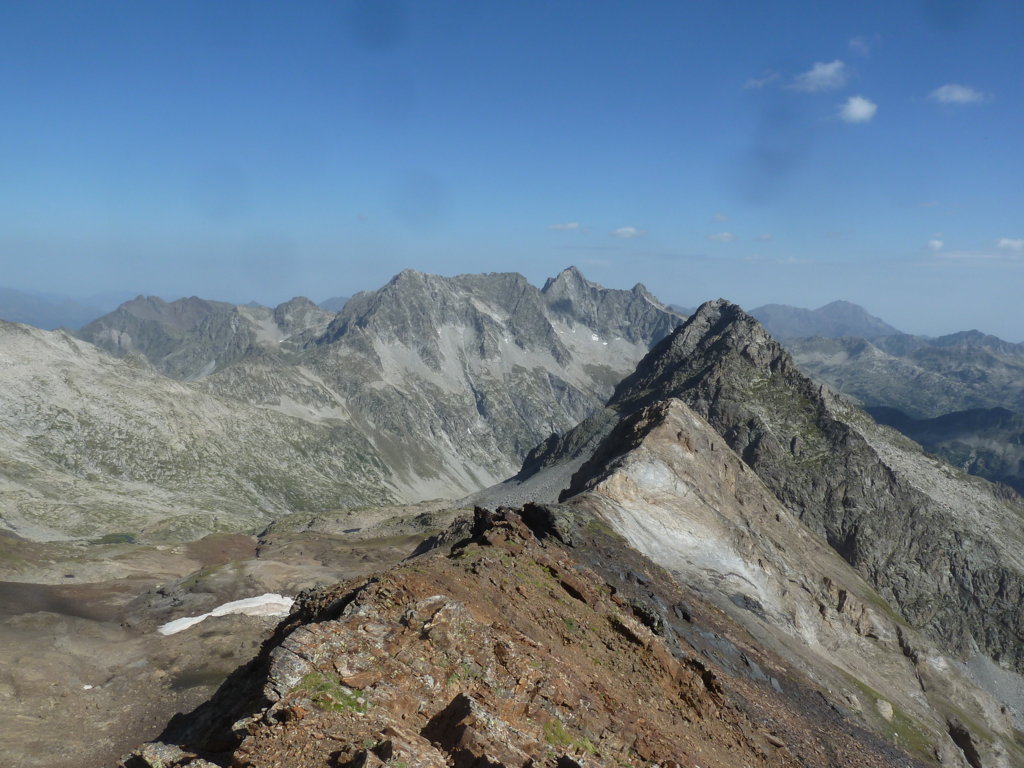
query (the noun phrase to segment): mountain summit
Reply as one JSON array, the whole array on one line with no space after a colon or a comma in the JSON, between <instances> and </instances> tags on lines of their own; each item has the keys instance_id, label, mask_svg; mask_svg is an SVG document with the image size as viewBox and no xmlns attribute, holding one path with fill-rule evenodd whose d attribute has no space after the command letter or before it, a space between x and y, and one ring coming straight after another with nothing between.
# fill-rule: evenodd
<instances>
[{"instance_id":1,"label":"mountain summit","mask_svg":"<svg viewBox=\"0 0 1024 768\"><path fill-rule=\"evenodd\" d=\"M603 454L627 450L609 437L648 406L677 398L703 419L803 524L822 537L913 625L929 630L953 652L971 654L977 647L1003 664L1024 672L1024 649L1017 639L1023 628L1020 615L1008 608L1024 598L1024 545L1018 520L1024 511L1019 502L926 456L913 444L874 423L864 412L802 374L786 351L751 317L734 304L721 300L703 304L687 322L654 348L620 384L604 410L535 452L521 478L567 463L580 468L564 498L586 485L588 471L608 458Z\"/></svg>"}]
</instances>

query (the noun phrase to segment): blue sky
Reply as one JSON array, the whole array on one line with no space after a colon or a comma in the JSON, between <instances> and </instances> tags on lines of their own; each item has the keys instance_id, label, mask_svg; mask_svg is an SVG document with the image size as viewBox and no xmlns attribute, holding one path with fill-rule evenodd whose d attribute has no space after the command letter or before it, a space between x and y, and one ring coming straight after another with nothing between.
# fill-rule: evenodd
<instances>
[{"instance_id":1,"label":"blue sky","mask_svg":"<svg viewBox=\"0 0 1024 768\"><path fill-rule=\"evenodd\" d=\"M298 293L318 299L378 286L404 267L439 273L520 271L537 284L571 263L605 286L626 287L642 281L662 300L692 305L722 295L750 308L770 301L813 307L838 298L853 300L904 330L934 334L975 327L1020 342L1024 334L1024 4L1013 2L563 2L145 2L0 2L0 285L78 295L111 290L276 303Z\"/></svg>"}]
</instances>

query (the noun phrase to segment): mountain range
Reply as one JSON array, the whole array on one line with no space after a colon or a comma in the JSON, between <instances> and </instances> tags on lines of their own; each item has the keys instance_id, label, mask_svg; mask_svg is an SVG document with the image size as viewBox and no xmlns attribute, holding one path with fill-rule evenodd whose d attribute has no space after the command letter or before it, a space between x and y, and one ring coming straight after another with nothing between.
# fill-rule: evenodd
<instances>
[{"instance_id":1,"label":"mountain range","mask_svg":"<svg viewBox=\"0 0 1024 768\"><path fill-rule=\"evenodd\" d=\"M405 270L380 289L355 295L336 313L298 297L277 307L138 297L73 333L0 322L0 615L0 653L18 656L0 676L8 754L20 765L59 765L70 744L84 765L110 764L114 750L156 738L121 759L125 768L187 766L582 765L1011 766L1024 764L1023 499L1009 488L966 474L879 421L1010 483L1022 432L1016 410L1000 405L1016 395L1018 346L972 332L933 340L899 334L775 339L755 317L723 299L705 303L683 318L644 289L606 290L570 267L537 288L513 273L446 278ZM171 641L150 637L156 627L255 591L297 594L296 608L271 633L266 619L215 618ZM774 322L807 322L824 333L880 327L848 305L830 305L808 316L773 310ZM971 396L994 398L982 411L925 417L930 392L955 408ZM926 373L917 385L894 382L891 360ZM263 639L262 650L219 685L241 649ZM45 709L62 724L63 745L47 742ZM853 370L856 400L826 383ZM879 401L918 393L915 415ZM860 349L879 367L856 366L836 350ZM22 650L32 636L55 639L55 649Z\"/></svg>"},{"instance_id":2,"label":"mountain range","mask_svg":"<svg viewBox=\"0 0 1024 768\"><path fill-rule=\"evenodd\" d=\"M20 535L41 538L134 531L157 537L252 526L282 514L456 496L483 488L514 473L528 450L551 432L566 429L595 409L650 346L682 322L639 285L630 291L605 290L569 268L539 289L514 274L442 278L406 270L378 291L357 294L335 315L300 297L272 309L187 298L174 302L140 297L82 328L79 337L4 323L3 434L10 470L4 474L2 524Z\"/></svg>"}]
</instances>

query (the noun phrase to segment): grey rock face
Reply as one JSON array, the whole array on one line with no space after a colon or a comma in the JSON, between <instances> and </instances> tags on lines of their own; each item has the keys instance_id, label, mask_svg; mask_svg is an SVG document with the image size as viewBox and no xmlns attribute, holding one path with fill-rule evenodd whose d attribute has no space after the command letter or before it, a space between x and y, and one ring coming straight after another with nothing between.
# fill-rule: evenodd
<instances>
[{"instance_id":1,"label":"grey rock face","mask_svg":"<svg viewBox=\"0 0 1024 768\"><path fill-rule=\"evenodd\" d=\"M390 472L364 436L347 429L339 421L318 420L216 396L194 386L162 376L137 358L117 359L70 335L0 322L0 526L29 539L102 536L108 532L172 540L196 538L214 530L246 530L296 510L327 509L375 503L390 499Z\"/></svg>"},{"instance_id":2,"label":"grey rock face","mask_svg":"<svg viewBox=\"0 0 1024 768\"><path fill-rule=\"evenodd\" d=\"M703 305L681 328L660 343L618 387L606 410L532 457L538 468L598 444L620 419L667 398L679 398L705 418L778 498L836 550L914 625L928 629L951 650L967 654L977 647L1016 670L1024 669L1024 618L1017 608L1024 597L1024 568L1020 524L1024 505L1000 498L988 484L971 479L928 457L896 434L877 426L862 412L800 372L790 355L739 307L720 300ZM577 488L586 469L573 482Z\"/></svg>"},{"instance_id":3,"label":"grey rock face","mask_svg":"<svg viewBox=\"0 0 1024 768\"><path fill-rule=\"evenodd\" d=\"M142 355L159 370L172 378L188 380L201 378L249 356L271 354L289 349L324 330L334 315L301 296L273 309L260 306L230 304L191 297L168 303L158 298L141 296L81 328L79 337L117 355L136 353Z\"/></svg>"},{"instance_id":4,"label":"grey rock face","mask_svg":"<svg viewBox=\"0 0 1024 768\"><path fill-rule=\"evenodd\" d=\"M343 401L355 424L368 434L414 496L439 496L446 487L463 493L480 489L513 473L531 447L551 433L566 430L598 408L618 381L652 345L683 320L659 304L641 285L627 292L600 288L571 267L538 289L517 274L465 275L447 278L405 270L378 291L356 294L319 338L307 345L301 361Z\"/></svg>"}]
</instances>

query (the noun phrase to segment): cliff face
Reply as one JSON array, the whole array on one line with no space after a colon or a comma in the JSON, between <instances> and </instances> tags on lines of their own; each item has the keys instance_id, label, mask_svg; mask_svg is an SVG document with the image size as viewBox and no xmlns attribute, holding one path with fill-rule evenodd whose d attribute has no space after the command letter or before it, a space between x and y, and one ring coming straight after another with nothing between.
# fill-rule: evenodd
<instances>
[{"instance_id":1,"label":"cliff face","mask_svg":"<svg viewBox=\"0 0 1024 768\"><path fill-rule=\"evenodd\" d=\"M206 759L237 766L409 765L414 766L627 765L730 766L861 766L916 765L915 759L877 739L815 693L815 684L777 656L752 647L740 628L627 546L594 517L567 517L556 509L529 507L522 513L478 514L471 530L455 528L445 536L457 542L366 582L309 592L251 665L230 678L210 704L170 724L160 744L149 745L125 759L124 766L202 766Z\"/></svg>"}]
</instances>

